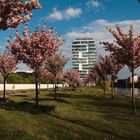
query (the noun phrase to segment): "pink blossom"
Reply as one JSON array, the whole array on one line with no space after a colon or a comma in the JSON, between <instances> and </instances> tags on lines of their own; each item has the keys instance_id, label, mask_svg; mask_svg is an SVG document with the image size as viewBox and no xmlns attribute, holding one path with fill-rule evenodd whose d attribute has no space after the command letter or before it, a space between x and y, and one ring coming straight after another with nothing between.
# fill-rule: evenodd
<instances>
[{"instance_id":1,"label":"pink blossom","mask_svg":"<svg viewBox=\"0 0 140 140\"><path fill-rule=\"evenodd\" d=\"M64 74L64 78L65 82L69 83L70 84L81 84L82 81L81 80L79 74L76 70L71 69L71 70L66 71Z\"/></svg>"},{"instance_id":2,"label":"pink blossom","mask_svg":"<svg viewBox=\"0 0 140 140\"><path fill-rule=\"evenodd\" d=\"M15 28L20 24L23 24L24 23L31 18L32 15L30 11L33 9L36 9L41 8L40 4L38 0L25 1L15 0L17 1L13 0L0 0L0 29L4 30L10 27Z\"/></svg>"},{"instance_id":3,"label":"pink blossom","mask_svg":"<svg viewBox=\"0 0 140 140\"><path fill-rule=\"evenodd\" d=\"M118 25L116 25L116 30L112 30L111 28L108 28L108 30L113 36L115 40L115 43L103 42L105 48L106 48L110 51L111 55L113 55L119 64L120 63L124 65L127 65L131 73L132 79L132 103L133 113L136 113L135 103L134 88L134 70L138 67L140 66L140 36L138 36L134 35L134 33L133 26L131 25L128 31L128 33L124 33Z\"/></svg>"},{"instance_id":4,"label":"pink blossom","mask_svg":"<svg viewBox=\"0 0 140 140\"><path fill-rule=\"evenodd\" d=\"M4 53L6 54L1 54L0 57L0 72L3 76L4 77L8 77L9 74L15 71L17 67L16 68L17 64L17 60L12 54Z\"/></svg>"},{"instance_id":5,"label":"pink blossom","mask_svg":"<svg viewBox=\"0 0 140 140\"><path fill-rule=\"evenodd\" d=\"M16 38L15 40L11 40L11 42L8 46L9 50L15 55L18 60L23 61L23 63L25 63L39 75L41 75L41 68L43 71L44 65L44 63L47 59L49 62L50 56L52 56L59 48L61 44L62 46L63 41L61 41L61 38L59 38L54 30L54 28L52 32L50 28L49 32L43 29L41 31L37 30L35 32L29 33L29 30L27 26L26 26L23 31L23 36L20 36L20 35L17 30L16 33Z\"/></svg>"}]
</instances>

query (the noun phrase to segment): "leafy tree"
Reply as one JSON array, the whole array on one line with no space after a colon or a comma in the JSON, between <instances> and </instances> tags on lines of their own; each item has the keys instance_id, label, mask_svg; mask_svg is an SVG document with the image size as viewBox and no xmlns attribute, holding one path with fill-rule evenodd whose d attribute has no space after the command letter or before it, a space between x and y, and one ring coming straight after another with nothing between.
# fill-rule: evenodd
<instances>
[{"instance_id":1,"label":"leafy tree","mask_svg":"<svg viewBox=\"0 0 140 140\"><path fill-rule=\"evenodd\" d=\"M71 70L65 71L64 76L64 81L68 83L70 83L68 84L73 86L74 89L75 85L80 85L82 82L80 78L79 74L76 70L72 69L69 69Z\"/></svg>"},{"instance_id":2,"label":"leafy tree","mask_svg":"<svg viewBox=\"0 0 140 140\"><path fill-rule=\"evenodd\" d=\"M57 81L62 81L63 79L63 69L68 60L68 58L64 55L62 55L61 53L57 53L53 55L48 59L46 60L45 65L45 69L50 73L49 77L48 74L44 76L47 76L48 78L53 80L55 85L55 100L56 98L56 87L57 89L56 84L59 82Z\"/></svg>"},{"instance_id":3,"label":"leafy tree","mask_svg":"<svg viewBox=\"0 0 140 140\"><path fill-rule=\"evenodd\" d=\"M25 81L22 76L21 76L18 74L12 73L14 74L10 74L7 79L7 83L14 84L19 84L24 82L22 81Z\"/></svg>"},{"instance_id":4,"label":"leafy tree","mask_svg":"<svg viewBox=\"0 0 140 140\"><path fill-rule=\"evenodd\" d=\"M105 83L108 78L108 74L107 74L105 61L103 59L102 60L100 56L99 58L99 62L96 64L94 66L92 70L92 73L96 73L98 76L99 77L102 79L103 83L103 95L105 98L106 92L106 83Z\"/></svg>"},{"instance_id":5,"label":"leafy tree","mask_svg":"<svg viewBox=\"0 0 140 140\"><path fill-rule=\"evenodd\" d=\"M0 57L0 73L2 74L3 78L3 86L4 84L3 96L4 102L5 100L5 89L7 88L5 88L7 77L8 79L9 74L16 70L17 62L17 60L12 54L8 53L3 53L5 54L1 54Z\"/></svg>"},{"instance_id":6,"label":"leafy tree","mask_svg":"<svg viewBox=\"0 0 140 140\"><path fill-rule=\"evenodd\" d=\"M117 24L116 26L116 30L112 30L111 28L108 28L108 30L113 36L115 40L115 43L103 42L103 43L108 50L110 51L111 55L113 55L117 61L117 62L122 64L123 65L127 65L131 73L132 81L132 103L133 113L136 113L135 101L134 88L134 71L139 65L140 67L140 36L136 36L134 35L133 26L131 25L129 29L128 33L123 33L123 32Z\"/></svg>"},{"instance_id":7,"label":"leafy tree","mask_svg":"<svg viewBox=\"0 0 140 140\"><path fill-rule=\"evenodd\" d=\"M41 7L38 1L38 0L25 1L17 0L0 0L0 30L5 30L10 27L12 28L16 28L19 24L23 24L24 23L31 18L32 15L30 11L33 9L36 9Z\"/></svg>"},{"instance_id":8,"label":"leafy tree","mask_svg":"<svg viewBox=\"0 0 140 140\"><path fill-rule=\"evenodd\" d=\"M14 54L17 59L23 61L23 63L26 63L28 67L34 70L35 78L36 96L36 106L38 106L38 95L39 91L38 88L39 78L42 74L47 72L48 71L44 71L44 61L46 60L52 55L56 52L61 45L63 41L61 39L57 34L53 28L52 28L47 31L46 30L46 23L44 23L44 25L41 31L40 32L38 28L33 32L29 32L29 30L27 26L24 28L23 32L23 36L20 36L19 32L17 30L16 33L16 38L9 43L8 47L12 54Z\"/></svg>"},{"instance_id":9,"label":"leafy tree","mask_svg":"<svg viewBox=\"0 0 140 140\"><path fill-rule=\"evenodd\" d=\"M95 71L90 70L88 74L86 76L83 82L85 84L94 83L92 82L97 83L99 79L98 76Z\"/></svg>"},{"instance_id":10,"label":"leafy tree","mask_svg":"<svg viewBox=\"0 0 140 140\"><path fill-rule=\"evenodd\" d=\"M114 96L114 82L117 77L118 72L123 68L123 65L118 63L117 62L117 61L113 55L109 55L111 56L106 56L104 57L100 56L100 60L104 62L107 75L109 75L111 80L111 90L112 100Z\"/></svg>"}]
</instances>

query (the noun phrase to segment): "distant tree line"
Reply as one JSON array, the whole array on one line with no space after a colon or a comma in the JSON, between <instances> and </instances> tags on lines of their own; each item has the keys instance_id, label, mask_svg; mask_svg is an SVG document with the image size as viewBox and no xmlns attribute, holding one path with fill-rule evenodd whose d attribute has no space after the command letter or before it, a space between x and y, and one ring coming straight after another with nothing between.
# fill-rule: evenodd
<instances>
[{"instance_id":1,"label":"distant tree line","mask_svg":"<svg viewBox=\"0 0 140 140\"><path fill-rule=\"evenodd\" d=\"M14 74L10 74L7 79L7 83L10 84L34 84L35 82L34 73L12 73ZM40 78L40 83L43 84L48 84L49 82L49 84L53 83L53 81L45 78L43 77ZM1 76L0 80L1 78L0 82L2 85L3 81Z\"/></svg>"}]
</instances>

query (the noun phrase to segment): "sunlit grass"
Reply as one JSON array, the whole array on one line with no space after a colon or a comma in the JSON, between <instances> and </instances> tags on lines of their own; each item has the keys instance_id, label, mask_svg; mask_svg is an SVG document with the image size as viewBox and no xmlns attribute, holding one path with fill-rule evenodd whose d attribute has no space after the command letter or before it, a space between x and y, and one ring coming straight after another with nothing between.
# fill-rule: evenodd
<instances>
[{"instance_id":1,"label":"sunlit grass","mask_svg":"<svg viewBox=\"0 0 140 140\"><path fill-rule=\"evenodd\" d=\"M59 90L57 96L57 100L54 100L54 95L52 89L46 90L42 90L39 95L40 100L39 103L39 107L35 109L35 103L34 99L35 95L34 90L25 92L25 95L21 95L9 96L6 103L0 102L0 139L5 140L68 140L126 140L136 140L140 139L140 100L138 99L136 100L137 108L137 114L135 115L132 114L130 98L129 97L121 96L116 94L113 102L111 98L109 91L105 100L102 95L102 91L94 88L80 88L73 90L70 88L64 88ZM16 93L20 93L19 91Z\"/></svg>"}]
</instances>

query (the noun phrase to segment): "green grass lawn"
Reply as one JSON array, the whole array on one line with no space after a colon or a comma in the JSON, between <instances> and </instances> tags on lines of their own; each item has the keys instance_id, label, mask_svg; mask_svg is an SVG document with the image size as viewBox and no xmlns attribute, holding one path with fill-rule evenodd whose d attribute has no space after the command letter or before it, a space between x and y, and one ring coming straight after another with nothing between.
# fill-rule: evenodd
<instances>
[{"instance_id":1,"label":"green grass lawn","mask_svg":"<svg viewBox=\"0 0 140 140\"><path fill-rule=\"evenodd\" d=\"M62 89L58 92L56 102L54 99L53 90L45 91L46 90L41 91L39 96L40 98L39 104L41 105L37 108L35 108L34 94L33 91L29 91L30 94L21 95L9 96L6 103L0 102L0 140L140 140L140 100L138 99L136 100L137 110L137 114L135 115L132 114L131 105L131 99L128 97L116 95L114 101L111 100L111 97L108 92L106 99L103 99L101 90L99 90L92 88L80 88L73 91L69 89ZM23 92L26 93L26 91Z\"/></svg>"}]
</instances>

